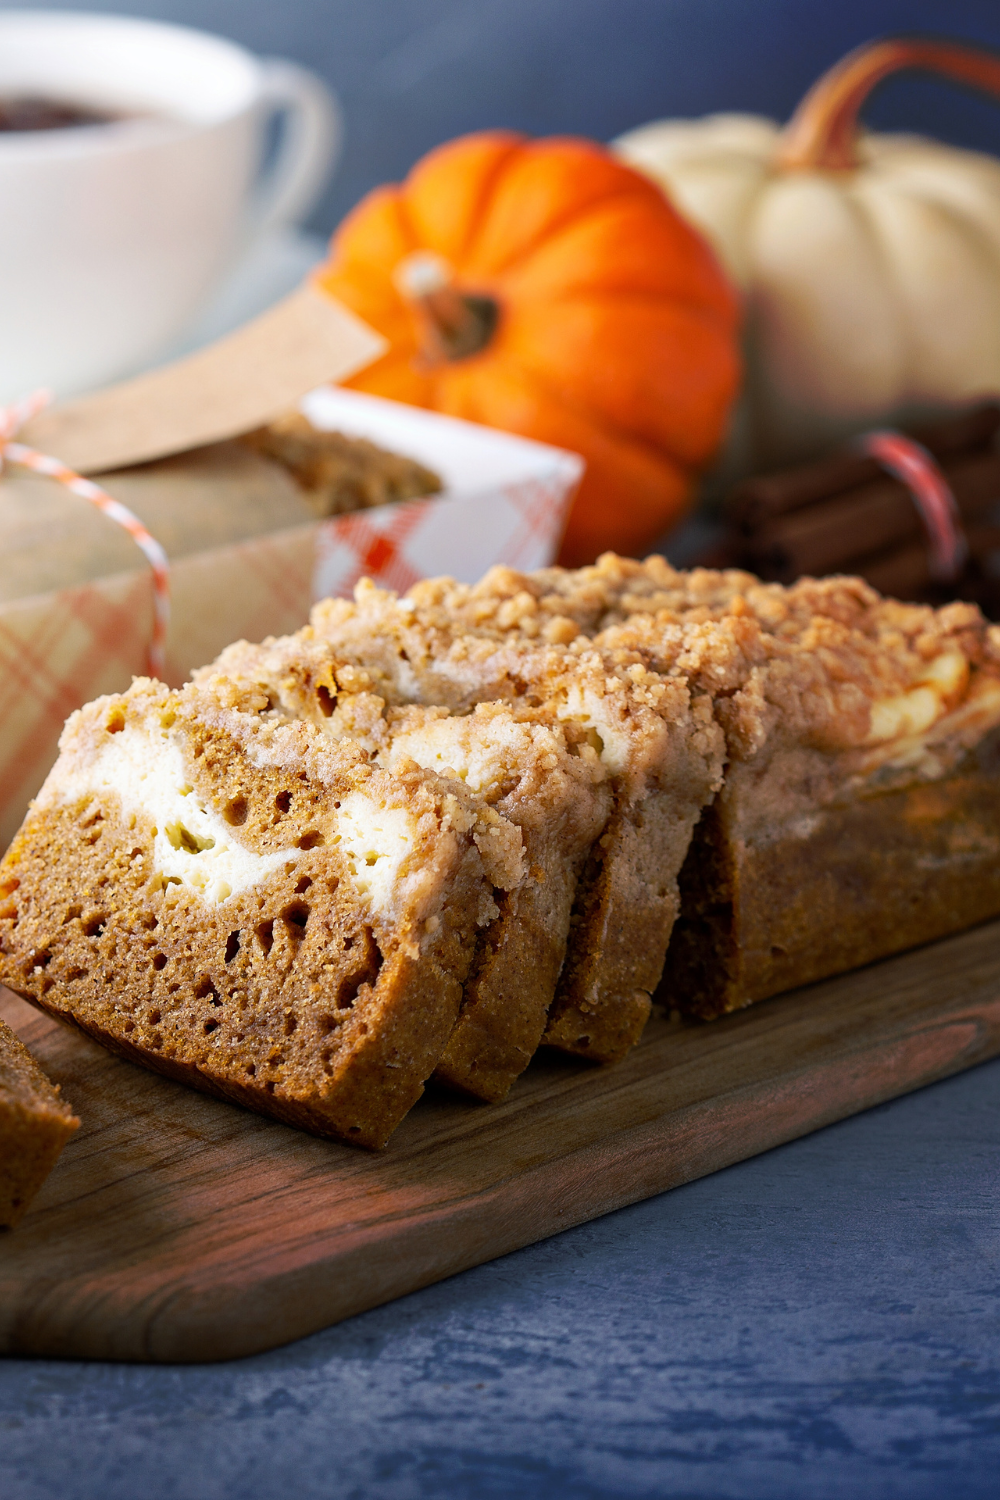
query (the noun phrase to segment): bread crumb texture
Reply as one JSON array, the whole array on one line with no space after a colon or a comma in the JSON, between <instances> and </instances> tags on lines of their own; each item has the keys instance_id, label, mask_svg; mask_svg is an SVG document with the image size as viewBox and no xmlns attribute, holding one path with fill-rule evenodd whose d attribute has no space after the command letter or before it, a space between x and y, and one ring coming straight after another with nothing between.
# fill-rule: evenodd
<instances>
[{"instance_id":1,"label":"bread crumb texture","mask_svg":"<svg viewBox=\"0 0 1000 1500\"><path fill-rule=\"evenodd\" d=\"M729 758L750 759L770 742L810 744L829 752L859 750L857 764L873 767L893 759L914 760L916 743L928 740L963 751L1000 718L1000 627L986 622L975 604L957 602L938 609L886 599L864 581L853 577L803 578L793 585L767 584L742 571L675 570L660 556L638 562L607 553L594 566L575 570L548 568L529 575L495 567L474 587L439 578L415 585L405 603L427 628L442 633L460 624L480 636L562 642L578 653L596 647L627 660L631 654L665 674L683 676L693 690L709 694L727 738Z\"/></svg>"},{"instance_id":2,"label":"bread crumb texture","mask_svg":"<svg viewBox=\"0 0 1000 1500\"><path fill-rule=\"evenodd\" d=\"M426 601L438 585L420 585L402 599L369 583L359 584L354 601L327 601L313 609L312 630L341 656L375 674L382 692L395 704L445 704L453 714L470 714L482 703L503 702L517 720L558 728L577 755L594 757L611 783L612 808L600 838L594 841L577 881L565 959L546 1024L544 1042L600 1062L623 1057L643 1031L678 908L677 877L700 812L720 787L726 742L707 692L693 687L680 670L668 673L639 655L580 637L565 645L511 631L478 631L455 601L469 592L447 581L439 586L446 602Z\"/></svg>"},{"instance_id":3,"label":"bread crumb texture","mask_svg":"<svg viewBox=\"0 0 1000 1500\"><path fill-rule=\"evenodd\" d=\"M386 504L440 494L444 485L438 475L413 459L389 452L365 439L314 427L304 413L293 409L240 440L265 457L277 462L291 474L307 503L319 516L333 516Z\"/></svg>"}]
</instances>

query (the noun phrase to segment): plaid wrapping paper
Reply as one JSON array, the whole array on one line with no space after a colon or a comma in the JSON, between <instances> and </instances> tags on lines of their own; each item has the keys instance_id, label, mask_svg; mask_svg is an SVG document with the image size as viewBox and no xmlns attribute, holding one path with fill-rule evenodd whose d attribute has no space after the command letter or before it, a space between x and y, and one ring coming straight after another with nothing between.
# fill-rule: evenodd
<instances>
[{"instance_id":1,"label":"plaid wrapping paper","mask_svg":"<svg viewBox=\"0 0 1000 1500\"><path fill-rule=\"evenodd\" d=\"M332 594L349 595L360 576L368 575L384 586L402 591L422 577L445 572L471 582L498 561L529 570L552 559L582 466L573 456L543 449L538 477L487 488L475 494L403 503L302 526L178 559L170 568L172 615L166 650L166 680L178 686L193 669L213 659L230 641L288 633L306 623L312 600ZM72 711L100 694L125 690L133 676L144 674L152 620L152 591L150 570L141 567L84 585L0 605L0 850L7 846L54 760L63 723Z\"/></svg>"},{"instance_id":2,"label":"plaid wrapping paper","mask_svg":"<svg viewBox=\"0 0 1000 1500\"><path fill-rule=\"evenodd\" d=\"M71 589L36 596L0 606L0 848L6 847L55 758L61 727L71 712L100 694L124 690L135 676L144 674L152 617L152 588L150 571L141 568ZM181 559L171 567L172 617L167 642L167 680L179 685L194 668L213 658L228 642L241 636L252 639L297 629L309 615L316 526L307 526Z\"/></svg>"}]
</instances>

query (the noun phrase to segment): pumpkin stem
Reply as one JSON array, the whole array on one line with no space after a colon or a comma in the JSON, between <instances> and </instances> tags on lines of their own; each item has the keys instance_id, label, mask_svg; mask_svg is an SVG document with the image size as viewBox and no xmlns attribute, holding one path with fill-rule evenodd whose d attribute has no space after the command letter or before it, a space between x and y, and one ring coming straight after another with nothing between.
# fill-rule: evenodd
<instances>
[{"instance_id":1,"label":"pumpkin stem","mask_svg":"<svg viewBox=\"0 0 1000 1500\"><path fill-rule=\"evenodd\" d=\"M461 360L477 354L489 344L499 320L499 303L491 296L462 292L455 286L451 267L440 257L428 252L414 252L396 266L393 278L398 290L411 305L420 325L421 360L428 367Z\"/></svg>"},{"instance_id":2,"label":"pumpkin stem","mask_svg":"<svg viewBox=\"0 0 1000 1500\"><path fill-rule=\"evenodd\" d=\"M806 94L782 133L776 165L785 169L853 170L861 164L857 142L857 117L871 90L885 77L907 67L945 76L958 83L1000 96L1000 56L978 48L937 40L901 37L880 40L855 49L823 75Z\"/></svg>"}]
</instances>

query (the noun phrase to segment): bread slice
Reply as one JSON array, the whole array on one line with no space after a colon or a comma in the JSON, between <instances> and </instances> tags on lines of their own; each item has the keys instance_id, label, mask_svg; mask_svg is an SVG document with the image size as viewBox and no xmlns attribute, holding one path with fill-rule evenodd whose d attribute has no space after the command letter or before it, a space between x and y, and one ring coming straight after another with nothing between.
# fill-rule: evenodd
<instances>
[{"instance_id":1,"label":"bread slice","mask_svg":"<svg viewBox=\"0 0 1000 1500\"><path fill-rule=\"evenodd\" d=\"M957 603L938 610L886 600L859 579L805 580L789 588L753 584L730 602L730 613L706 627L689 628L685 669L694 685L714 692L716 714L726 733L729 757L723 789L697 831L681 879L683 910L672 940L664 978L664 999L682 1010L707 1018L963 929L1000 914L1000 628L986 624L974 605ZM634 652L655 668L676 627L660 616L639 613L595 638L605 648ZM719 663L698 641L715 641L722 630L734 641L726 680L713 687Z\"/></svg>"},{"instance_id":2,"label":"bread slice","mask_svg":"<svg viewBox=\"0 0 1000 1500\"><path fill-rule=\"evenodd\" d=\"M416 598L401 599L364 581L352 601L328 600L313 609L313 630L348 661L367 666L398 701L446 705L452 712L469 712L478 703L502 700L523 721L559 726L577 741L592 744L613 785L614 809L600 838L593 847L577 887L566 960L543 1040L548 1044L599 1061L616 1061L637 1041L647 1020L679 902L676 881L700 813L719 787L725 745L707 694L693 694L685 678L648 669L637 656L595 649L583 638L572 647L541 645L517 636L481 636L437 607L425 610Z\"/></svg>"},{"instance_id":3,"label":"bread slice","mask_svg":"<svg viewBox=\"0 0 1000 1500\"><path fill-rule=\"evenodd\" d=\"M179 692L139 679L126 694L97 700L68 720L57 762L0 868L5 903L0 916L0 976L13 990L137 1062L300 1127L370 1147L381 1147L422 1091L453 1030L478 931L497 915L491 892L520 876L520 834L458 785L401 760L393 772L373 766L359 745L331 743L307 722L267 722L264 700L189 686Z\"/></svg>"},{"instance_id":4,"label":"bread slice","mask_svg":"<svg viewBox=\"0 0 1000 1500\"><path fill-rule=\"evenodd\" d=\"M592 746L580 737L568 741L560 725L521 720L503 703L481 704L468 714L455 715L440 707L392 706L374 690L380 685L371 675L342 661L329 644L308 630L258 646L240 642L227 649L212 667L194 675L197 682L238 684L241 692L265 692L271 704L269 715L306 719L332 739L353 738L390 770L406 759L458 781L471 793L521 830L526 868L523 879L495 895L498 915L480 931L459 1018L433 1076L437 1082L490 1102L503 1099L540 1044L564 959L577 881L593 843L603 831L611 810L611 788L604 768Z\"/></svg>"},{"instance_id":5,"label":"bread slice","mask_svg":"<svg viewBox=\"0 0 1000 1500\"><path fill-rule=\"evenodd\" d=\"M0 1019L0 1227L12 1227L18 1223L54 1166L66 1143L79 1127L79 1119L10 1027Z\"/></svg>"}]
</instances>

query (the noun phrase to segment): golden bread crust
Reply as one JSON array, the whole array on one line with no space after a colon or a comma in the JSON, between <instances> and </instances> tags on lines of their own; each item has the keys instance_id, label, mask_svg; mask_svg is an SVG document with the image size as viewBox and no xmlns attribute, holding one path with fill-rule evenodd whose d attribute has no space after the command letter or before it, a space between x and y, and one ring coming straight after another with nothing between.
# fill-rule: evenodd
<instances>
[{"instance_id":1,"label":"golden bread crust","mask_svg":"<svg viewBox=\"0 0 1000 1500\"><path fill-rule=\"evenodd\" d=\"M743 571L675 570L660 556L640 562L606 553L594 566L573 570L550 568L528 574L495 567L473 587L438 578L417 584L406 597L427 624L438 631L463 627L479 636L573 643L586 636L602 649L646 652L652 634L663 643L657 670L682 673L718 699L739 690L726 722L731 754L753 754L774 731L788 740L806 738L829 749L866 745L872 732L872 707L927 683L928 667L944 658L960 658L942 696L941 713L955 709L981 675L1000 679L1000 627L985 621L976 605L959 602L938 609L886 599L864 581L854 577L804 578L790 586L765 583Z\"/></svg>"}]
</instances>

